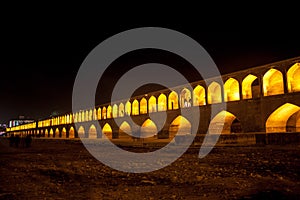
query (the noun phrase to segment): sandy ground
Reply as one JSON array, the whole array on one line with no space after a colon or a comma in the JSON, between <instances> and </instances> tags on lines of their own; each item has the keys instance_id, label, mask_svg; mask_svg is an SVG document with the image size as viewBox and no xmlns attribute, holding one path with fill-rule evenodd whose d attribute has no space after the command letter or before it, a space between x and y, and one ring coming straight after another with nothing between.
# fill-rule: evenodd
<instances>
[{"instance_id":1,"label":"sandy ground","mask_svg":"<svg viewBox=\"0 0 300 200\"><path fill-rule=\"evenodd\" d=\"M169 166L157 171L139 174L119 172L104 165L89 154L80 141L49 140L40 140L34 139L31 147L9 147L6 139L0 137L0 156L1 160L0 181L0 199L122 199L221 199L300 199L300 145L231 147L215 147L209 155L202 159L198 158L198 148L191 148L180 158Z\"/></svg>"}]
</instances>

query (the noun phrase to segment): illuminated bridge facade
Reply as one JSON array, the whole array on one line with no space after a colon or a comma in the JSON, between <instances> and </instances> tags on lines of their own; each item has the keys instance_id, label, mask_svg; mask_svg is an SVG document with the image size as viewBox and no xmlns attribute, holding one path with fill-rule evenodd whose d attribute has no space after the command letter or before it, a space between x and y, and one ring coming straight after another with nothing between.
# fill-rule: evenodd
<instances>
[{"instance_id":1,"label":"illuminated bridge facade","mask_svg":"<svg viewBox=\"0 0 300 200\"><path fill-rule=\"evenodd\" d=\"M257 132L270 133L300 132L300 57L289 59L228 74L222 76L223 83L220 82L213 78L205 81L201 80L190 84L194 89L190 90L184 85L165 90L157 91L140 96L134 97L127 101L111 102L113 103L97 106L97 107L42 120L31 123L9 128L6 130L8 134L31 134L35 136L54 138L76 138L80 136L88 138L102 138L104 133L109 139L128 139L133 138L125 133L130 133L134 135L146 137L157 132L157 125L150 119L149 114L154 115L163 112L167 112L167 118L164 127L154 136L148 137L153 139L172 138L179 128L181 127L179 134L190 134L192 128L196 128L198 134L214 133L214 130L221 129L222 134L245 133ZM179 108L184 109L188 109L191 113L196 111L200 113L200 122L199 127L193 127L192 120L187 117L181 116ZM218 104L222 102L227 102L227 110L219 110L219 113L211 118L210 114L211 104ZM119 118L122 122L121 126L117 126L114 119ZM96 130L95 123L99 123L102 130ZM128 118L132 118L135 123L130 124ZM75 128L74 123L78 123L78 130ZM222 121L225 116L225 123Z\"/></svg>"}]
</instances>

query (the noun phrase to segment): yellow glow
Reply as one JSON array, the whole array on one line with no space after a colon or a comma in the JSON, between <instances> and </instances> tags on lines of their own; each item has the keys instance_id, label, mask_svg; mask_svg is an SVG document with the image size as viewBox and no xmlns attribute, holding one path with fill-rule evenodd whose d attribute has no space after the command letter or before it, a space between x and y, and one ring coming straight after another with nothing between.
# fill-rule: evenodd
<instances>
[{"instance_id":1,"label":"yellow glow","mask_svg":"<svg viewBox=\"0 0 300 200\"><path fill-rule=\"evenodd\" d=\"M113 117L114 118L118 117L118 107L115 103L113 106L112 118Z\"/></svg>"},{"instance_id":2,"label":"yellow glow","mask_svg":"<svg viewBox=\"0 0 300 200\"><path fill-rule=\"evenodd\" d=\"M85 112L85 121L89 121L89 111L87 109Z\"/></svg>"},{"instance_id":3,"label":"yellow glow","mask_svg":"<svg viewBox=\"0 0 300 200\"><path fill-rule=\"evenodd\" d=\"M209 85L208 90L208 104L221 103L222 101L221 88L220 84L216 83L218 82L213 82Z\"/></svg>"},{"instance_id":4,"label":"yellow glow","mask_svg":"<svg viewBox=\"0 0 300 200\"><path fill-rule=\"evenodd\" d=\"M109 139L112 139L112 131L111 126L107 123L103 126L102 131L102 133L106 135L105 136Z\"/></svg>"},{"instance_id":5,"label":"yellow glow","mask_svg":"<svg viewBox=\"0 0 300 200\"><path fill-rule=\"evenodd\" d=\"M119 132L119 138L122 139L127 138L131 138L131 135L130 135L132 132L130 125L125 121L121 124Z\"/></svg>"},{"instance_id":6,"label":"yellow glow","mask_svg":"<svg viewBox=\"0 0 300 200\"><path fill-rule=\"evenodd\" d=\"M73 127L71 127L69 131L69 138L75 138L75 132Z\"/></svg>"},{"instance_id":7,"label":"yellow glow","mask_svg":"<svg viewBox=\"0 0 300 200\"><path fill-rule=\"evenodd\" d=\"M172 138L176 135L186 135L191 134L191 123L185 118L180 115L174 119L170 125L169 132L169 137Z\"/></svg>"},{"instance_id":8,"label":"yellow glow","mask_svg":"<svg viewBox=\"0 0 300 200\"><path fill-rule=\"evenodd\" d=\"M96 139L97 138L97 134L96 127L92 124L89 129L88 135L90 136L87 136L91 139Z\"/></svg>"},{"instance_id":9,"label":"yellow glow","mask_svg":"<svg viewBox=\"0 0 300 200\"><path fill-rule=\"evenodd\" d=\"M300 64L298 63L295 64L289 69L287 73L287 77L288 91L291 92L299 92L300 90Z\"/></svg>"},{"instance_id":10,"label":"yellow glow","mask_svg":"<svg viewBox=\"0 0 300 200\"><path fill-rule=\"evenodd\" d=\"M141 129L141 137L146 138L152 137L156 135L157 133L157 128L155 124L152 120L148 119L142 124Z\"/></svg>"},{"instance_id":11,"label":"yellow glow","mask_svg":"<svg viewBox=\"0 0 300 200\"><path fill-rule=\"evenodd\" d=\"M85 131L83 126L80 126L78 130L78 136L82 138L86 137L85 136Z\"/></svg>"},{"instance_id":12,"label":"yellow glow","mask_svg":"<svg viewBox=\"0 0 300 200\"><path fill-rule=\"evenodd\" d=\"M88 121L92 121L93 119L93 111L92 108L89 112L88 119Z\"/></svg>"},{"instance_id":13,"label":"yellow glow","mask_svg":"<svg viewBox=\"0 0 300 200\"><path fill-rule=\"evenodd\" d=\"M240 100L239 88L239 84L237 80L233 78L229 78L224 84L224 98L225 102L230 101L235 101Z\"/></svg>"},{"instance_id":14,"label":"yellow glow","mask_svg":"<svg viewBox=\"0 0 300 200\"><path fill-rule=\"evenodd\" d=\"M93 113L93 120L97 120L97 112L96 108L94 108Z\"/></svg>"},{"instance_id":15,"label":"yellow glow","mask_svg":"<svg viewBox=\"0 0 300 200\"><path fill-rule=\"evenodd\" d=\"M124 104L122 103L120 103L119 108L119 117L124 117Z\"/></svg>"},{"instance_id":16,"label":"yellow glow","mask_svg":"<svg viewBox=\"0 0 300 200\"><path fill-rule=\"evenodd\" d=\"M160 96L158 98L158 111L166 111L167 107L167 99L165 94L160 94Z\"/></svg>"},{"instance_id":17,"label":"yellow glow","mask_svg":"<svg viewBox=\"0 0 300 200\"><path fill-rule=\"evenodd\" d=\"M46 129L45 132L45 137L48 137L48 129Z\"/></svg>"},{"instance_id":18,"label":"yellow glow","mask_svg":"<svg viewBox=\"0 0 300 200\"><path fill-rule=\"evenodd\" d=\"M148 103L149 113L156 112L157 111L156 106L156 98L153 96L151 96L148 101Z\"/></svg>"},{"instance_id":19,"label":"yellow glow","mask_svg":"<svg viewBox=\"0 0 300 200\"><path fill-rule=\"evenodd\" d=\"M178 94L174 91L173 91L169 94L168 101L168 109L171 110L177 109L179 108L178 101Z\"/></svg>"},{"instance_id":20,"label":"yellow glow","mask_svg":"<svg viewBox=\"0 0 300 200\"><path fill-rule=\"evenodd\" d=\"M78 115L78 122L81 122L82 121L81 112L79 112Z\"/></svg>"},{"instance_id":21,"label":"yellow glow","mask_svg":"<svg viewBox=\"0 0 300 200\"><path fill-rule=\"evenodd\" d=\"M233 114L227 111L222 111L216 115L211 121L209 125L209 129L208 130L209 134L215 134L219 133L226 134L230 134L231 132L231 126L233 122L236 118Z\"/></svg>"},{"instance_id":22,"label":"yellow glow","mask_svg":"<svg viewBox=\"0 0 300 200\"><path fill-rule=\"evenodd\" d=\"M54 137L54 132L52 128L51 127L49 134L50 132L50 137Z\"/></svg>"},{"instance_id":23,"label":"yellow glow","mask_svg":"<svg viewBox=\"0 0 300 200\"><path fill-rule=\"evenodd\" d=\"M81 122L84 122L85 120L85 112L83 110L81 113Z\"/></svg>"},{"instance_id":24,"label":"yellow glow","mask_svg":"<svg viewBox=\"0 0 300 200\"><path fill-rule=\"evenodd\" d=\"M100 120L101 120L101 108L99 107L97 111L97 119Z\"/></svg>"},{"instance_id":25,"label":"yellow glow","mask_svg":"<svg viewBox=\"0 0 300 200\"><path fill-rule=\"evenodd\" d=\"M140 114L146 114L147 112L147 100L144 98L142 98L140 102Z\"/></svg>"},{"instance_id":26,"label":"yellow glow","mask_svg":"<svg viewBox=\"0 0 300 200\"><path fill-rule=\"evenodd\" d=\"M181 108L191 107L192 105L191 93L189 89L185 88L181 91L180 96L180 104Z\"/></svg>"},{"instance_id":27,"label":"yellow glow","mask_svg":"<svg viewBox=\"0 0 300 200\"><path fill-rule=\"evenodd\" d=\"M139 115L139 102L135 99L132 104L132 115Z\"/></svg>"},{"instance_id":28,"label":"yellow glow","mask_svg":"<svg viewBox=\"0 0 300 200\"><path fill-rule=\"evenodd\" d=\"M266 122L266 131L267 133L274 132L286 132L287 121L288 121L291 116L300 110L300 107L289 103L285 103L285 104L281 106L272 113L268 118Z\"/></svg>"},{"instance_id":29,"label":"yellow glow","mask_svg":"<svg viewBox=\"0 0 300 200\"><path fill-rule=\"evenodd\" d=\"M128 100L125 105L125 114L129 116L131 113L131 104Z\"/></svg>"},{"instance_id":30,"label":"yellow glow","mask_svg":"<svg viewBox=\"0 0 300 200\"><path fill-rule=\"evenodd\" d=\"M107 115L106 117L106 107L103 107L102 110L102 119L106 119Z\"/></svg>"},{"instance_id":31,"label":"yellow glow","mask_svg":"<svg viewBox=\"0 0 300 200\"><path fill-rule=\"evenodd\" d=\"M264 96L269 96L273 95L282 94L284 93L283 76L281 72L275 69L270 69L268 72L267 71L263 77L263 88Z\"/></svg>"},{"instance_id":32,"label":"yellow glow","mask_svg":"<svg viewBox=\"0 0 300 200\"><path fill-rule=\"evenodd\" d=\"M112 118L112 107L109 105L107 108L107 116L108 120L110 118Z\"/></svg>"},{"instance_id":33,"label":"yellow glow","mask_svg":"<svg viewBox=\"0 0 300 200\"><path fill-rule=\"evenodd\" d=\"M206 105L205 96L205 91L204 87L203 87L199 85L198 85L194 88L193 93L193 105L196 106Z\"/></svg>"},{"instance_id":34,"label":"yellow glow","mask_svg":"<svg viewBox=\"0 0 300 200\"><path fill-rule=\"evenodd\" d=\"M252 97L252 84L257 78L257 77L251 74L250 73L247 77L246 76L242 82L242 89L243 99L251 99Z\"/></svg>"},{"instance_id":35,"label":"yellow glow","mask_svg":"<svg viewBox=\"0 0 300 200\"><path fill-rule=\"evenodd\" d=\"M67 132L65 126L62 130L61 135L62 138L66 138L66 134Z\"/></svg>"},{"instance_id":36,"label":"yellow glow","mask_svg":"<svg viewBox=\"0 0 300 200\"><path fill-rule=\"evenodd\" d=\"M60 133L58 128L56 128L55 133L55 137L59 137L59 135Z\"/></svg>"}]
</instances>

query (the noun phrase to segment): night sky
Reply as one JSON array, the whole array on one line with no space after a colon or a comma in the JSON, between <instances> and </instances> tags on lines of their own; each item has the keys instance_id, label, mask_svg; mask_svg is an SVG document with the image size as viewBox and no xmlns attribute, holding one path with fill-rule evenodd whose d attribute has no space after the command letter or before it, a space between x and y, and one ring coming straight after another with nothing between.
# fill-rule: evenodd
<instances>
[{"instance_id":1,"label":"night sky","mask_svg":"<svg viewBox=\"0 0 300 200\"><path fill-rule=\"evenodd\" d=\"M63 113L71 111L72 89L77 72L81 64L90 51L101 42L108 37L123 31L133 28L147 26L157 26L174 29L183 33L198 41L206 50L211 56L217 65L221 73L228 73L293 57L300 56L300 39L297 32L285 33L287 32L256 31L220 30L204 31L194 26L170 25L156 24L101 26L86 26L79 24L75 26L63 25L47 24L43 26L37 26L37 24L23 26L7 27L1 37L1 58L0 62L1 70L1 82L0 87L1 91L0 106L0 123L5 123L11 119L22 115L28 118L39 119L50 116L54 112ZM136 64L134 61L134 56L131 56L131 63ZM150 60L144 59L145 62Z\"/></svg>"}]
</instances>

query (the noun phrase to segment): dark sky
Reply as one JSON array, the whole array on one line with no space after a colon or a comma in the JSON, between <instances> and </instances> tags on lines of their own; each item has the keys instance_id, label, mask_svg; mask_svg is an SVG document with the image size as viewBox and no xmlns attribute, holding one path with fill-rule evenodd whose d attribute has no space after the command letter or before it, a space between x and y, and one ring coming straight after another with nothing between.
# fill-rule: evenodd
<instances>
[{"instance_id":1,"label":"dark sky","mask_svg":"<svg viewBox=\"0 0 300 200\"><path fill-rule=\"evenodd\" d=\"M281 32L262 30L257 31L219 30L205 31L195 26L184 26L174 23L174 25L166 24L113 25L105 26L84 26L78 23L76 26L48 24L41 26L34 24L28 24L25 26L8 27L3 30L0 42L1 56L0 64L1 68L1 82L0 87L1 91L0 106L0 123L6 122L12 118L16 118L20 115L36 119L47 117L54 111L62 113L71 111L71 100L73 83L78 70L81 64L90 51L101 42L108 37L131 28L147 26L157 26L174 29L183 33L195 39L202 45L215 61L221 73L227 73L293 57L300 56L300 40L298 32Z\"/></svg>"}]
</instances>

